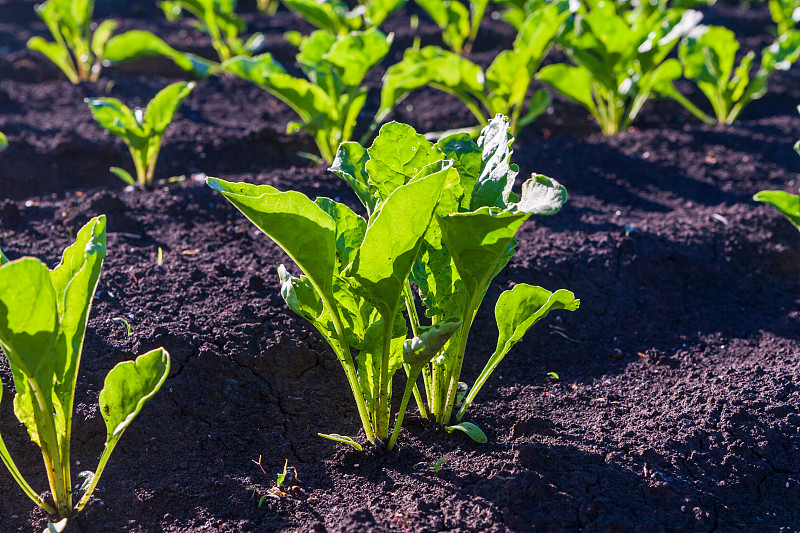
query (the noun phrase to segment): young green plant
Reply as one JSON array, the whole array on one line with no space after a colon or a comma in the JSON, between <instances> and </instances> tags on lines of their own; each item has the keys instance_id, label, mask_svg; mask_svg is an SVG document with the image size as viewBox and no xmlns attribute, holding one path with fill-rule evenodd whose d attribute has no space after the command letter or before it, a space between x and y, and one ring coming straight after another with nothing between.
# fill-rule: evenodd
<instances>
[{"instance_id":1,"label":"young green plant","mask_svg":"<svg viewBox=\"0 0 800 533\"><path fill-rule=\"evenodd\" d=\"M702 16L696 11L675 9L657 10L650 13L634 9L619 11L613 2L598 2L585 13L576 15L568 31L563 31L558 42L575 65L557 64L542 67L536 78L549 84L565 96L582 105L594 116L605 135L613 135L628 128L656 87L679 78L682 72L679 60L667 57L680 39L696 26Z\"/></svg>"},{"instance_id":2,"label":"young green plant","mask_svg":"<svg viewBox=\"0 0 800 533\"><path fill-rule=\"evenodd\" d=\"M100 23L93 32L91 28L95 0L48 0L35 6L36 14L44 21L54 40L50 42L41 37L31 37L27 43L27 47L43 54L62 70L73 85L83 81L96 81L101 71L106 44L116 28L117 23L111 19Z\"/></svg>"},{"instance_id":3,"label":"young green plant","mask_svg":"<svg viewBox=\"0 0 800 533\"><path fill-rule=\"evenodd\" d=\"M388 16L402 6L407 0L360 0L352 9L343 0L329 0L321 2L316 0L281 0L287 8L311 24L319 29L327 31L334 35L344 35L352 31L357 31L379 27Z\"/></svg>"},{"instance_id":4,"label":"young green plant","mask_svg":"<svg viewBox=\"0 0 800 533\"><path fill-rule=\"evenodd\" d=\"M361 85L365 75L388 54L393 35L386 36L375 27L362 32L352 32L339 36L319 29L300 42L300 49L296 59L307 77L298 77L288 74L283 66L268 53L251 58L237 57L222 64L224 69L257 85L289 106L300 117L300 122L291 122L287 127L288 133L308 132L316 142L321 158L328 163L332 162L339 144L350 139L357 120L366 100L367 89Z\"/></svg>"},{"instance_id":5,"label":"young green plant","mask_svg":"<svg viewBox=\"0 0 800 533\"><path fill-rule=\"evenodd\" d=\"M772 45L764 49L761 54L761 63L754 76L751 75L755 53L751 51L744 56L737 66L734 59L740 46L733 32L726 28L717 26L702 26L697 28L684 39L679 48L679 57L683 67L685 77L695 82L700 90L708 99L714 112L715 120L697 108L676 91L671 82L656 89L664 95L672 97L700 119L710 123L732 124L743 110L752 100L761 98L767 92L767 78L777 70L788 70L800 57L800 31L792 30L779 36Z\"/></svg>"},{"instance_id":6,"label":"young green plant","mask_svg":"<svg viewBox=\"0 0 800 533\"><path fill-rule=\"evenodd\" d=\"M488 4L488 0L469 0L468 7L459 0L415 0L418 6L426 12L442 31L442 39L445 45L457 54L468 55L477 36L480 24Z\"/></svg>"},{"instance_id":7,"label":"young green plant","mask_svg":"<svg viewBox=\"0 0 800 533\"><path fill-rule=\"evenodd\" d=\"M389 448L394 445L408 400L408 390L414 388L415 373L426 357L435 355L427 346L445 338L452 321L434 327L436 332L416 340L404 351L407 329L402 310L408 277L443 192L453 164L442 159L420 166L410 146L397 144L388 149L382 147L364 155L367 159L361 178L376 189L367 208L368 219L361 217L345 205L326 198L311 200L300 192L281 192L269 186L227 182L216 178L208 178L208 185L221 193L263 232L280 245L304 274L295 278L283 264L278 269L282 296L290 309L310 322L328 343L342 365L352 392L366 437L372 444L388 440L393 376L401 368L405 368L409 378ZM391 139L403 143L395 134L405 131L401 125L389 123L381 131L380 142ZM346 442L349 438L333 435L334 440ZM392 156L399 153L406 154L399 160Z\"/></svg>"},{"instance_id":8,"label":"young green plant","mask_svg":"<svg viewBox=\"0 0 800 533\"><path fill-rule=\"evenodd\" d=\"M178 108L195 86L193 82L177 82L161 90L148 104L146 109L136 108L132 110L116 98L102 98L86 99L93 116L102 127L125 142L133 159L136 175L135 180L127 170L116 167L111 167L110 171L128 184L143 187L150 187L153 182L156 164L165 132L169 127Z\"/></svg>"},{"instance_id":9,"label":"young green plant","mask_svg":"<svg viewBox=\"0 0 800 533\"><path fill-rule=\"evenodd\" d=\"M457 54L435 46L429 46L419 50L407 49L402 60L388 69L385 75L381 96L381 105L374 122L381 123L396 105L411 92L424 86L428 86L447 92L462 101L475 117L479 125L475 132L489 124L485 117L500 114L509 116L511 131L515 134L547 110L550 104L550 96L546 89L539 89L529 98L524 116L526 96L535 74L548 52L570 13L555 5L547 5L528 17L523 24L516 38L512 49L500 52L485 72L480 66Z\"/></svg>"},{"instance_id":10,"label":"young green plant","mask_svg":"<svg viewBox=\"0 0 800 533\"><path fill-rule=\"evenodd\" d=\"M107 428L106 442L96 471L81 473L86 479L82 496L73 507L70 450L74 396L88 318L106 250L105 216L94 218L78 232L76 242L65 250L61 263L53 271L37 259L28 257L9 262L0 252L0 345L12 371L16 393L13 403L15 415L26 428L32 441L41 448L53 501L43 499L26 481L0 437L0 457L25 494L46 512L61 518L73 518L89 501L111 454L123 433L146 401L158 391L168 375L171 361L162 347L140 356L136 360L119 363L108 374L99 398L99 407Z\"/></svg>"},{"instance_id":11,"label":"young green plant","mask_svg":"<svg viewBox=\"0 0 800 533\"><path fill-rule=\"evenodd\" d=\"M434 325L459 325L436 355L421 365L429 411L441 425L449 424L454 408L458 411L456 418L460 420L480 389L505 355L532 325L555 309L575 310L579 304L572 293L563 289L555 292L521 283L501 294L495 309L499 333L497 347L467 395L459 390L460 374L471 326L492 281L514 255L517 243L514 235L532 214L549 215L557 213L566 200L566 189L555 181L540 175L534 175L522 185L521 197L511 191L519 168L510 163L512 137L506 117L497 116L486 126L476 144L465 132L450 136L433 145L407 125L395 125L390 134L383 129L369 150L354 142L342 144L331 169L351 186L368 211L377 201L381 186L372 182L370 168L397 165L398 154L406 154L413 168L423 168L443 159L452 161L444 191L436 209L436 216L426 232L410 276L419 293L426 315ZM424 338L428 331L418 315L411 288L407 283L402 293L414 336ZM464 422L448 429L464 431L477 440L485 440L485 436L472 424ZM427 413L418 397L421 413Z\"/></svg>"}]
</instances>

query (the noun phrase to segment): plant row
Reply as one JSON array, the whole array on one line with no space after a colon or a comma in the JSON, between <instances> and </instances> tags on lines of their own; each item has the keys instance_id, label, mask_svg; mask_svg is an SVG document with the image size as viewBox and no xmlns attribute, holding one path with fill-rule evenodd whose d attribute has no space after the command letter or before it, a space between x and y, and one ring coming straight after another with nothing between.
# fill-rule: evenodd
<instances>
[{"instance_id":1,"label":"plant row","mask_svg":"<svg viewBox=\"0 0 800 533\"><path fill-rule=\"evenodd\" d=\"M49 0L35 8L53 35L53 42L34 36L27 46L46 55L74 82L98 79L102 66L148 56L165 56L194 76L236 75L257 85L289 106L299 118L286 126L289 133L305 131L315 140L320 159L332 164L339 144L351 140L356 129L367 130L360 142L366 142L407 95L426 86L441 90L460 100L475 117L476 126L468 131L474 136L498 113L509 117L511 132L515 135L549 108L552 98L546 89L531 90L536 79L586 108L607 136L628 128L651 96L671 98L706 123L732 123L748 103L765 95L768 77L777 70L787 70L800 56L800 32L795 27L800 0L769 0L775 27L775 40L757 55L751 51L736 61L740 46L733 32L720 26L701 26L702 14L690 8L697 0L670 3L593 0L501 0L502 17L518 31L511 49L500 52L485 69L466 57L478 34L489 0L471 0L467 6L456 0L416 0L417 5L441 28L444 47L414 44L404 52L401 61L387 68L383 81L379 108L369 124L358 124L367 98L364 77L386 58L394 38L378 28L405 0L364 0L351 10L342 0L282 0L285 6L319 29L306 36L292 30L284 37L299 49L296 58L302 74L293 74L269 53L261 53L266 39L259 32L245 39L246 24L235 12L235 0L180 0L159 2L169 20L190 16L195 26L208 35L218 58L213 60L177 50L156 35L138 29L115 35L116 22L105 20L92 31L93 1ZM146 114L130 110L114 99L96 99L89 102L102 126L126 139L134 158L136 178L118 168L113 171L128 183L150 184L165 122L150 123ZM675 87L681 77L694 82L709 104L694 104ZM559 47L571 63L541 65L553 47ZM187 89L184 85L180 97L165 99L179 104ZM163 110L167 126L175 109ZM261 6L266 10L275 9L275 2Z\"/></svg>"}]
</instances>

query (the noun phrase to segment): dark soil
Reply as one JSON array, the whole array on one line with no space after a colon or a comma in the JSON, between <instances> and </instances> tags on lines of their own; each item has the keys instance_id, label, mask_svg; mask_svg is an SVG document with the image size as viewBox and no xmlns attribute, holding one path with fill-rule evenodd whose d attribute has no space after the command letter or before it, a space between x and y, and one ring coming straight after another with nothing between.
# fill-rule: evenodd
<instances>
[{"instance_id":1,"label":"dark soil","mask_svg":"<svg viewBox=\"0 0 800 533\"><path fill-rule=\"evenodd\" d=\"M291 112L258 89L229 77L200 81L170 128L157 177L187 176L182 184L149 192L125 191L107 167L130 165L124 146L95 125L82 98L106 93L140 105L180 73L159 62L106 70L99 83L73 86L23 42L31 35L45 33L27 1L0 1L0 128L11 141L0 161L0 247L12 258L33 254L54 265L78 228L96 213L109 215L109 252L90 322L77 398L74 472L95 468L106 432L95 404L106 372L116 363L163 345L174 359L171 376L122 438L91 502L69 531L374 531L800 531L800 299L800 241L796 231L774 211L749 199L764 187L795 190L800 161L791 146L800 135L800 70L774 75L768 95L751 106L733 127L703 126L669 101L650 102L630 131L607 140L579 108L556 96L552 112L526 129L514 145L522 176L536 170L566 184L571 200L557 216L531 220L521 230L519 252L492 287L474 329L462 377L471 383L496 344L492 308L497 295L516 281L572 290L582 301L580 311L551 315L514 348L482 391L468 416L490 437L484 446L445 431L411 413L396 452L354 451L315 436L319 432L358 435L360 426L343 372L334 356L312 328L288 311L277 290L276 266L289 258L201 181L204 173L357 202L344 183L295 153L315 150L309 137L284 134ZM122 27L156 30L175 46L209 54L209 44L184 21L176 32L152 6L118 1L99 4L96 18L119 17ZM424 131L471 125L467 111L441 93L426 91L411 96L394 116ZM46 487L40 454L12 413L10 372L3 359L2 435L23 472L40 491ZM0 532L41 531L47 521L7 475L0 474ZM736 28L749 50L769 43L767 8L718 5L708 11L708 21ZM284 62L292 58L281 31L308 27L283 11L271 19L255 15L252 4L242 3L250 28L267 32L270 45ZM304 492L258 502L286 461L296 469ZM475 57L484 62L514 37L501 23L488 20ZM386 22L399 35L392 62L411 41L404 12ZM376 108L381 72L371 74L370 113ZM423 19L424 40L435 42L436 30ZM427 465L447 456L439 474ZM116 318L125 318L133 327L131 336Z\"/></svg>"}]
</instances>

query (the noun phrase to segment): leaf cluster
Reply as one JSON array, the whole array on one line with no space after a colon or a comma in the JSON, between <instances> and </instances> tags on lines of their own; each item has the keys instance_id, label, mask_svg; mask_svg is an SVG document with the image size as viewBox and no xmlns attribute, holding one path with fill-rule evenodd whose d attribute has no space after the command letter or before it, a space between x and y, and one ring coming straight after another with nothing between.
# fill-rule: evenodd
<instances>
[{"instance_id":1,"label":"leaf cluster","mask_svg":"<svg viewBox=\"0 0 800 533\"><path fill-rule=\"evenodd\" d=\"M747 104L762 97L767 91L767 78L777 70L788 70L800 57L800 31L792 30L782 34L768 47L762 50L759 68L754 68L755 53L750 51L736 64L736 55L740 47L735 35L731 30L718 26L699 26L684 38L679 48L679 57L683 66L684 76L694 82L710 102L716 119L711 118L680 95L671 83L662 86L657 90L673 98L704 122L732 124Z\"/></svg>"},{"instance_id":2,"label":"leaf cluster","mask_svg":"<svg viewBox=\"0 0 800 533\"><path fill-rule=\"evenodd\" d=\"M126 170L112 166L111 171L128 184L143 187L151 187L154 177L155 169L164 135L179 107L195 86L194 82L176 82L158 92L144 110L140 108L131 109L116 98L100 98L86 99L93 116L102 127L125 142L133 159L136 175L135 179Z\"/></svg>"},{"instance_id":3,"label":"leaf cluster","mask_svg":"<svg viewBox=\"0 0 800 533\"><path fill-rule=\"evenodd\" d=\"M516 244L514 234L531 214L555 214L567 198L565 189L554 181L537 174L523 184L520 197L511 191L518 170L510 161L508 121L499 115L487 127L476 145L466 134L451 136L434 145L405 124L391 123L384 126L369 149L355 142L341 143L331 170L349 184L365 208L366 218L328 197L312 201L301 193L210 178L207 183L234 204L246 217L283 248L304 274L295 278L283 264L278 268L282 296L290 309L310 322L330 345L345 370L368 441L374 442L388 439L393 374L403 368L408 378L388 447L395 444L412 393L423 417L428 415L415 381L422 373L430 409L440 423L446 424L454 407L459 376L470 326L491 282L513 255ZM494 368L531 325L554 309L575 309L579 304L567 290L554 293L522 283L502 295L498 304L499 346L461 407L459 418ZM417 286L430 323L421 324L416 310L409 280ZM464 423L449 429L465 431L475 438L486 439L474 424ZM322 436L353 445L354 440L337 434ZM412 328L410 337L404 311Z\"/></svg>"},{"instance_id":4,"label":"leaf cluster","mask_svg":"<svg viewBox=\"0 0 800 533\"><path fill-rule=\"evenodd\" d=\"M609 135L627 129L655 88L679 78L683 72L677 59L668 57L681 38L697 25L702 17L697 11L677 9L653 10L626 9L611 2L597 2L574 17L569 28L560 35L559 43L574 65L560 64L546 66L537 74L537 79L544 81L569 98L582 105L596 118L604 134Z\"/></svg>"},{"instance_id":5,"label":"leaf cluster","mask_svg":"<svg viewBox=\"0 0 800 533\"><path fill-rule=\"evenodd\" d=\"M53 504L40 497L23 477L0 437L0 457L24 492L45 511L63 518L72 518L86 505L97 484L111 454L126 428L140 411L144 403L156 393L166 379L170 366L169 356L162 347L130 361L119 363L108 374L99 398L99 407L107 428L106 442L96 470L84 473L83 495L73 508L70 451L72 412L84 338L90 309L106 251L105 216L94 218L78 232L76 242L66 249L58 266L51 271L38 259L27 257L11 262L0 252L0 345L12 371L15 388L14 413L27 430L32 441L41 448L53 500Z\"/></svg>"}]
</instances>

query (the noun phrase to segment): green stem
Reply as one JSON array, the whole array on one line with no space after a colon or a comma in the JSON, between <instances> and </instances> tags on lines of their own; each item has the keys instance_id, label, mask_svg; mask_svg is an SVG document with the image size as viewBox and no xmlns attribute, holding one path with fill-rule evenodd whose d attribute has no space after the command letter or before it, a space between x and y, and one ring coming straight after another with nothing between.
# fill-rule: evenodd
<instances>
[{"instance_id":1,"label":"green stem","mask_svg":"<svg viewBox=\"0 0 800 533\"><path fill-rule=\"evenodd\" d=\"M391 437L387 446L387 450L392 450L399 434L403 422L406 409L412 392L416 387L416 381L423 367L422 365L410 367L408 382L407 381L400 407Z\"/></svg>"},{"instance_id":2,"label":"green stem","mask_svg":"<svg viewBox=\"0 0 800 533\"><path fill-rule=\"evenodd\" d=\"M88 502L103 472L111 453L119 440L120 434L111 441L106 443L104 450L102 454L97 468L94 473L91 483L79 501L76 507L76 513L80 512Z\"/></svg>"},{"instance_id":3,"label":"green stem","mask_svg":"<svg viewBox=\"0 0 800 533\"><path fill-rule=\"evenodd\" d=\"M383 326L384 330L382 350L381 364L379 376L379 400L376 406L375 421L377 437L384 439L388 438L388 430L390 409L389 404L389 387L392 385L388 382L389 366L389 361L391 350L391 346L393 323L393 316L388 316L388 314L381 314L384 321Z\"/></svg>"},{"instance_id":4,"label":"green stem","mask_svg":"<svg viewBox=\"0 0 800 533\"><path fill-rule=\"evenodd\" d=\"M412 328L412 333L415 337L419 336L419 332L420 324L414 301L412 292L409 283L405 283L403 294L407 312ZM428 418L424 403L416 383L415 382L413 389L414 397L420 413L423 418ZM408 365L404 365L408 377L410 377ZM427 384L426 386L426 394L427 392Z\"/></svg>"},{"instance_id":5,"label":"green stem","mask_svg":"<svg viewBox=\"0 0 800 533\"><path fill-rule=\"evenodd\" d=\"M340 346L338 350L333 346L335 352L342 365L355 400L364 431L369 442L374 444L375 440L375 436L372 426L367 408L365 404L363 392L357 378L355 366L352 360L352 356L349 352L349 345L339 316L335 308L330 303L319 288L315 286L318 294L319 294L324 306L329 310L332 321L335 328Z\"/></svg>"},{"instance_id":6,"label":"green stem","mask_svg":"<svg viewBox=\"0 0 800 533\"><path fill-rule=\"evenodd\" d=\"M160 153L162 137L160 136L156 136L150 140L153 146L153 152L148 154L149 160L147 163L147 167L145 177L145 185L150 186L153 184L155 169L159 154Z\"/></svg>"},{"instance_id":7,"label":"green stem","mask_svg":"<svg viewBox=\"0 0 800 533\"><path fill-rule=\"evenodd\" d=\"M37 505L43 509L47 513L52 515L56 513L55 509L41 498L38 495L27 482L19 471L10 455L1 436L0 438L0 457L8 469L14 479L22 489L25 494Z\"/></svg>"},{"instance_id":8,"label":"green stem","mask_svg":"<svg viewBox=\"0 0 800 533\"><path fill-rule=\"evenodd\" d=\"M55 503L58 516L62 518L70 518L72 514L69 496L70 487L65 486L62 467L59 463L58 467L54 464L54 458L62 459L59 449L57 433L52 408L45 399L43 392L39 389L38 385L34 379L27 379L35 398L34 412L41 449L47 472L48 480Z\"/></svg>"}]
</instances>

